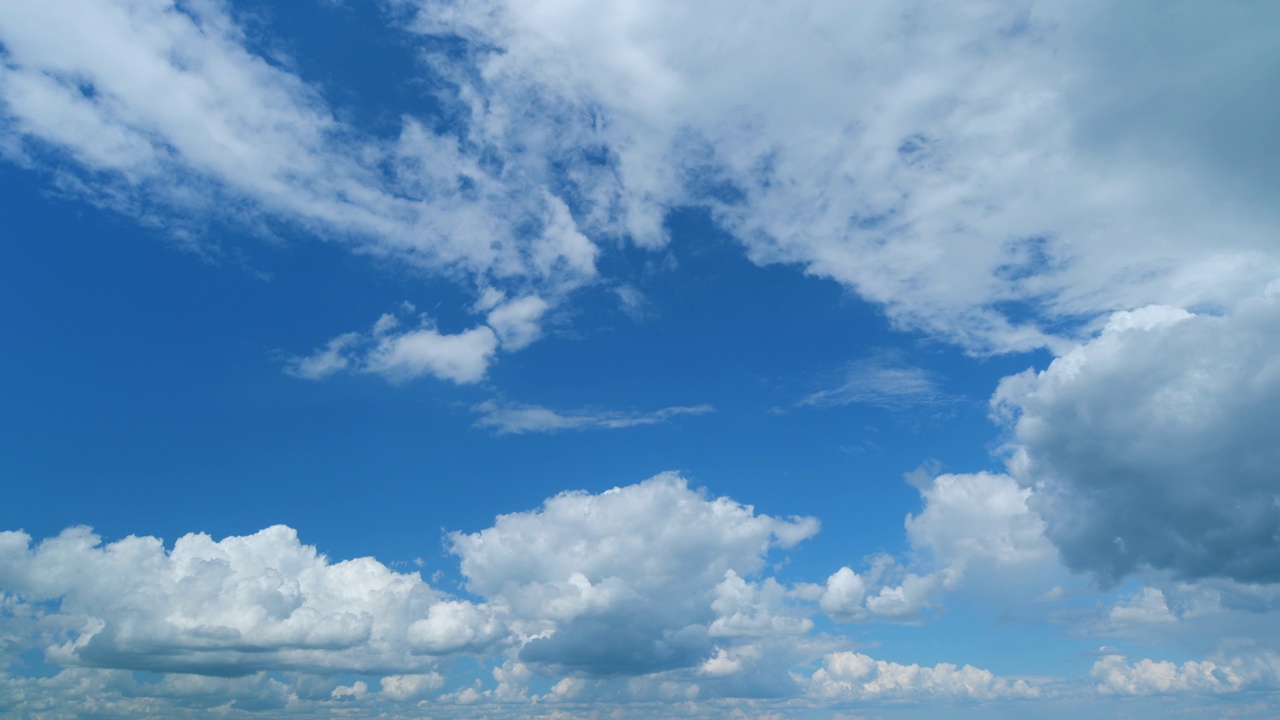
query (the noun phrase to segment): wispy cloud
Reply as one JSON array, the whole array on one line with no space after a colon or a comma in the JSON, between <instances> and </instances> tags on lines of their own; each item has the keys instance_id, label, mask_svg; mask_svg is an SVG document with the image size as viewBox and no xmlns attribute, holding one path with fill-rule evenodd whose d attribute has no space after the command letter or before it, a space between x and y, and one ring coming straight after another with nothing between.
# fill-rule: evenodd
<instances>
[{"instance_id":1,"label":"wispy cloud","mask_svg":"<svg viewBox=\"0 0 1280 720\"><path fill-rule=\"evenodd\" d=\"M935 405L945 402L948 396L939 389L935 374L924 368L903 363L895 357L888 356L862 360L851 364L846 371L844 381L836 387L814 392L801 399L796 406L828 406L862 404L897 410L926 405Z\"/></svg>"},{"instance_id":2,"label":"wispy cloud","mask_svg":"<svg viewBox=\"0 0 1280 720\"><path fill-rule=\"evenodd\" d=\"M675 406L647 412L639 412L583 409L561 413L541 406L491 401L475 405L473 409L481 414L474 426L492 430L498 434L546 433L564 430L599 429L617 429L662 423L674 417L686 415L698 415L713 412L715 407L707 404L692 406Z\"/></svg>"}]
</instances>

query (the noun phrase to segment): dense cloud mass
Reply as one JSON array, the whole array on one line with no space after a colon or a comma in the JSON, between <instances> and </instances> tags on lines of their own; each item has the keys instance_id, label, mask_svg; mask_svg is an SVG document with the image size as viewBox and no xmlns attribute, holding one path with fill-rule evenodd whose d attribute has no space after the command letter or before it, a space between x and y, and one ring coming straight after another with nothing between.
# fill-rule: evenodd
<instances>
[{"instance_id":1,"label":"dense cloud mass","mask_svg":"<svg viewBox=\"0 0 1280 720\"><path fill-rule=\"evenodd\" d=\"M559 669L604 675L641 673L700 664L716 652L716 636L728 639L741 635L807 632L811 624L798 618L789 619L781 597L755 591L743 580L760 572L770 547L791 547L817 532L819 523L811 518L784 520L754 514L753 509L725 498L708 499L675 474L665 474L639 484L595 495L568 493L549 499L539 511L500 516L492 528L473 534L454 534L450 541L471 591L503 604L514 618L528 622L524 631L535 637L520 650L522 660ZM764 623L763 632L756 632L752 623Z\"/></svg>"},{"instance_id":2,"label":"dense cloud mass","mask_svg":"<svg viewBox=\"0 0 1280 720\"><path fill-rule=\"evenodd\" d=\"M432 656L483 646L499 638L502 630L487 607L447 600L414 574L396 573L370 557L334 563L301 543L292 528L277 526L252 535L215 541L203 534L184 535L167 550L157 538L130 537L105 545L87 529L77 527L31 547L28 535L12 532L0 533L0 587L29 602L57 601L59 640L46 651L59 664L234 676L269 670L408 672L433 668Z\"/></svg>"},{"instance_id":3,"label":"dense cloud mass","mask_svg":"<svg viewBox=\"0 0 1280 720\"><path fill-rule=\"evenodd\" d=\"M1280 475L1280 449L1275 430L1280 424L1280 311L1274 297L1258 298L1242 303L1222 315L1194 314L1175 308L1155 306L1114 315L1100 336L1055 360L1047 369L1005 379L994 400L998 409L1015 420L1016 453L1011 463L1015 476L1035 489L1032 505L1045 518L1048 533L1069 566L1113 580L1144 566L1170 570L1186 578L1224 577L1243 582L1280 582Z\"/></svg>"}]
</instances>

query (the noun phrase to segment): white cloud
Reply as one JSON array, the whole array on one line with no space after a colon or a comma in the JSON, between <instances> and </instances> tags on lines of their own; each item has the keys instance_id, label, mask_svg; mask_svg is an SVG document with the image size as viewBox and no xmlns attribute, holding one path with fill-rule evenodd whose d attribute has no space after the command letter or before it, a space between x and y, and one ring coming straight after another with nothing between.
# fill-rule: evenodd
<instances>
[{"instance_id":1,"label":"white cloud","mask_svg":"<svg viewBox=\"0 0 1280 720\"><path fill-rule=\"evenodd\" d=\"M469 589L508 611L523 633L533 638L520 649L521 661L543 667L595 675L638 674L699 665L713 654L716 638L796 632L808 628L803 619L794 618L782 607L777 584L748 585L744 579L762 571L766 553L773 547L791 547L814 534L819 526L811 517L780 521L725 498L709 499L675 474L664 474L636 485L609 490L598 495L568 492L547 500L538 511L500 516L492 528L473 534L457 533L450 536L452 551L457 554Z\"/></svg>"},{"instance_id":2,"label":"white cloud","mask_svg":"<svg viewBox=\"0 0 1280 720\"><path fill-rule=\"evenodd\" d=\"M1055 560L1054 549L1044 536L1044 521L1027 505L1032 491L1020 487L1010 476L985 473L968 474L941 474L920 490L925 508L917 515L908 515L905 522L908 539L914 549L931 554L936 562L945 568L946 584L950 586L957 584L969 565L976 561L987 561L998 566L1024 568L1029 564Z\"/></svg>"},{"instance_id":3,"label":"white cloud","mask_svg":"<svg viewBox=\"0 0 1280 720\"><path fill-rule=\"evenodd\" d=\"M1013 597L1032 591L1042 594L1057 574L1058 564L1054 548L1044 536L1044 521L1027 505L1032 493L1009 476L986 473L936 475L923 468L908 477L919 489L924 507L918 515L908 514L904 522L912 554L912 573L887 556L878 557L868 572L861 574L846 566L829 576L819 599L820 607L837 621L853 621L873 617L892 620L915 620L939 591L957 591L968 574L980 573L985 584Z\"/></svg>"},{"instance_id":4,"label":"white cloud","mask_svg":"<svg viewBox=\"0 0 1280 720\"><path fill-rule=\"evenodd\" d=\"M945 396L939 389L933 374L926 369L897 362L892 358L877 358L853 363L848 369L845 381L837 387L812 393L801 400L799 405L833 405L866 404L892 409L900 409L918 405L932 405L941 402Z\"/></svg>"},{"instance_id":5,"label":"white cloud","mask_svg":"<svg viewBox=\"0 0 1280 720\"><path fill-rule=\"evenodd\" d=\"M487 314L487 323L497 335L504 349L511 351L523 348L539 338L542 332L539 322L549 306L541 297L530 295L506 302L494 308Z\"/></svg>"},{"instance_id":6,"label":"white cloud","mask_svg":"<svg viewBox=\"0 0 1280 720\"><path fill-rule=\"evenodd\" d=\"M370 334L346 333L335 338L311 355L291 358L286 366L286 372L305 379L319 380L344 370L379 375L392 382L402 382L427 375L461 384L475 383L483 379L499 348L499 337L490 327L482 325L454 334L440 333L429 316L420 315L418 327L402 330L400 318L391 314L383 314L374 325ZM405 310L413 312L412 306L407 304Z\"/></svg>"},{"instance_id":7,"label":"white cloud","mask_svg":"<svg viewBox=\"0 0 1280 720\"><path fill-rule=\"evenodd\" d=\"M479 427L493 430L499 434L516 434L583 429L617 429L662 423L674 417L685 415L697 415L713 412L714 408L710 405L686 406L675 406L644 413L600 410L581 410L563 413L539 406L507 403L496 401L487 401L477 405L472 409L481 414L474 424Z\"/></svg>"},{"instance_id":8,"label":"white cloud","mask_svg":"<svg viewBox=\"0 0 1280 720\"><path fill-rule=\"evenodd\" d=\"M444 677L438 673L433 672L422 674L398 675L383 676L380 681L381 693L395 700L410 700L422 698L443 688L445 681Z\"/></svg>"},{"instance_id":9,"label":"white cloud","mask_svg":"<svg viewBox=\"0 0 1280 720\"><path fill-rule=\"evenodd\" d=\"M361 339L360 333L346 333L331 340L323 347L310 356L295 357L290 359L285 371L297 377L312 380L319 380L349 368L352 360L344 353Z\"/></svg>"},{"instance_id":10,"label":"white cloud","mask_svg":"<svg viewBox=\"0 0 1280 720\"><path fill-rule=\"evenodd\" d=\"M992 404L1013 430L1010 472L1034 491L1029 503L1047 522L1046 532L1070 568L1093 572L1110 582L1144 567L1168 570L1185 578L1224 577L1245 583L1280 581L1280 550L1274 541L1280 530L1280 485L1273 470L1280 462L1280 449L1270 429L1280 425L1280 307L1274 298L1256 297L1217 315L1189 313L1178 308L1154 307L1114 315L1101 334L1058 358L1043 372L1030 371L1003 380Z\"/></svg>"},{"instance_id":11,"label":"white cloud","mask_svg":"<svg viewBox=\"0 0 1280 720\"><path fill-rule=\"evenodd\" d=\"M344 240L358 250L453 276L477 276L487 283L533 284L556 294L594 277L596 248L578 229L563 200L526 173L492 173L477 159L482 151L498 161L506 151L427 131L419 119L405 117L398 138L381 141L339 121L320 92L289 71L254 53L224 3L47 0L32 4L6 5L0 12L0 131L10 160L45 166L93 199L130 214L182 230L190 217L198 229L210 217L255 224L261 214L294 223L323 238Z\"/></svg>"},{"instance_id":12,"label":"white cloud","mask_svg":"<svg viewBox=\"0 0 1280 720\"><path fill-rule=\"evenodd\" d=\"M704 203L757 262L793 262L884 304L895 321L982 351L1051 345L1055 326L1156 302L1184 306L1233 302L1280 274L1272 240L1277 214L1268 189L1280 186L1265 113L1240 110L1255 105L1280 52L1273 7L1185 3L1173 8L1054 2L952 4L803 2L591 4L574 0L404 1L422 8L416 28L423 33L469 37L474 68L454 73L472 110L474 137L499 148L522 148L510 160L535 177L559 167L587 233L625 235L646 248L663 244L662 219L669 208ZM1223 121L1233 128L1229 141L1217 129Z\"/></svg>"},{"instance_id":13,"label":"white cloud","mask_svg":"<svg viewBox=\"0 0 1280 720\"><path fill-rule=\"evenodd\" d=\"M399 334L386 334L378 338L376 347L368 353L363 367L365 371L381 375L393 381L402 381L429 374L461 384L477 382L483 378L498 346L498 339L490 328L481 326L455 334L443 334L431 327L422 327Z\"/></svg>"},{"instance_id":14,"label":"white cloud","mask_svg":"<svg viewBox=\"0 0 1280 720\"><path fill-rule=\"evenodd\" d=\"M1024 698L1037 697L1040 691L1023 680L998 677L988 670L966 665L959 667L945 662L934 666L905 665L877 660L857 652L840 652L827 655L821 668L814 673L809 684L809 694L830 700L860 700L889 697L920 700L939 699L957 699L986 700L998 698Z\"/></svg>"},{"instance_id":15,"label":"white cloud","mask_svg":"<svg viewBox=\"0 0 1280 720\"><path fill-rule=\"evenodd\" d=\"M1173 622L1177 620L1170 610L1164 593L1159 588L1143 587L1141 592L1127 601L1112 608L1110 612L1110 619L1119 623L1162 623Z\"/></svg>"},{"instance_id":16,"label":"white cloud","mask_svg":"<svg viewBox=\"0 0 1280 720\"><path fill-rule=\"evenodd\" d=\"M500 344L514 351L540 333L533 293L552 306L596 275L597 241L622 235L650 249L664 243L664 218L672 208L705 205L757 263L793 263L881 303L895 322L985 352L1063 344L1058 335L1108 312L1158 303L1181 307L1228 306L1280 275L1273 239L1280 164L1269 149L1268 76L1280 52L1273 7L1183 3L1172 9L1028 0L957 5L732 2L584 4L579 0L490 1L398 0L419 11L412 30L467 39L449 58L428 54L423 69L457 90L440 96L458 120L451 136L431 132L427 118L405 117L395 140L379 140L337 120L321 91L255 53L223 4L50 0L0 9L0 145L71 161L52 171L124 212L178 224L189 214L249 220L265 214L350 243L359 250L509 293L517 300L489 320ZM388 367L408 372L422 367L420 347L442 344L428 333ZM477 377L473 363L443 370L449 377ZM896 388L918 388L921 377L898 374ZM844 395L866 401L866 389L855 383ZM335 365L318 362L300 372L322 373Z\"/></svg>"},{"instance_id":17,"label":"white cloud","mask_svg":"<svg viewBox=\"0 0 1280 720\"><path fill-rule=\"evenodd\" d=\"M1094 663L1090 674L1098 681L1096 688L1102 694L1132 695L1195 693L1224 693L1245 690L1274 690L1280 688L1280 658L1272 653L1221 659L1220 663L1210 660L1185 662L1181 665L1166 661L1141 660L1130 665L1123 655L1106 655Z\"/></svg>"},{"instance_id":18,"label":"white cloud","mask_svg":"<svg viewBox=\"0 0 1280 720\"><path fill-rule=\"evenodd\" d=\"M484 606L469 606L465 612L413 574L397 573L369 557L332 563L312 547L300 544L293 529L278 525L251 535L215 541L203 533L181 536L169 550L157 538L130 537L105 545L86 528L74 528L32 546L30 537L18 532L0 533L0 586L29 603L58 600L57 611L44 617L45 632L53 633L45 655L57 664L235 676L270 670L343 671L347 672L430 671L433 655L481 645L495 638L493 614ZM424 617L430 632L419 632Z\"/></svg>"}]
</instances>

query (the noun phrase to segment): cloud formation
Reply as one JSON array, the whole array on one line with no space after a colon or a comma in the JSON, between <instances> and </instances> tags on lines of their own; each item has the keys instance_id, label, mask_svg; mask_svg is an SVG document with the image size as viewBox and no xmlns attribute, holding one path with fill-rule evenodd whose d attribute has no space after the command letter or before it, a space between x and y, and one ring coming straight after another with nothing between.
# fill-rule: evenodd
<instances>
[{"instance_id":1,"label":"cloud formation","mask_svg":"<svg viewBox=\"0 0 1280 720\"><path fill-rule=\"evenodd\" d=\"M847 622L873 618L903 621L917 620L939 593L958 590L967 574L979 573L999 585L1006 594L1019 584L1014 578L1042 580L1057 567L1056 551L1044 535L1044 521L1027 504L1033 492L1020 486L1013 477L988 473L932 475L925 467L907 476L918 489L924 506L918 515L908 514L904 523L912 553L910 565L904 566L894 559L883 555L873 558L870 568L860 574L846 565L828 577L819 597L819 606L834 619Z\"/></svg>"},{"instance_id":2,"label":"cloud formation","mask_svg":"<svg viewBox=\"0 0 1280 720\"><path fill-rule=\"evenodd\" d=\"M1186 662L1180 665L1172 662L1144 659L1129 665L1122 655L1107 655L1094 663L1090 674L1098 681L1097 690L1103 694L1124 695L1206 693L1228 693L1246 690L1274 690L1280 687L1280 658L1272 653L1224 659L1221 663L1210 660Z\"/></svg>"},{"instance_id":3,"label":"cloud formation","mask_svg":"<svg viewBox=\"0 0 1280 720\"><path fill-rule=\"evenodd\" d=\"M1037 697L1040 691L1022 679L1001 678L986 670L967 665L960 667L945 663L934 666L907 665L877 660L860 653L842 652L828 655L810 680L810 693L828 699L855 700L890 697L924 700L929 698L946 699L987 700L998 698L1024 698Z\"/></svg>"},{"instance_id":4,"label":"cloud formation","mask_svg":"<svg viewBox=\"0 0 1280 720\"><path fill-rule=\"evenodd\" d=\"M1280 460L1272 429L1280 424L1280 373L1275 358L1280 355L1280 305L1270 296L1247 300L1221 314L1193 314L1177 308L1154 306L1113 315L1100 335L1054 360L1046 370L1005 378L993 399L995 410L1011 424L1013 439L1012 473L1035 492L1030 502L1047 523L1046 531L1070 568L1092 572L1110 582L1144 567L1168 570L1188 579L1218 577L1247 582L1280 582L1280 508L1275 501L1280 488L1274 469Z\"/></svg>"},{"instance_id":5,"label":"cloud formation","mask_svg":"<svg viewBox=\"0 0 1280 720\"><path fill-rule=\"evenodd\" d=\"M664 244L663 218L670 208L703 204L757 263L794 263L883 304L896 322L981 352L1060 345L1053 335L1095 315L1157 302L1185 306L1229 302L1258 291L1280 272L1271 237L1277 213L1265 194L1234 182L1241 161L1265 187L1280 187L1273 153L1269 166L1241 149L1269 147L1267 126L1256 113L1239 113L1226 143L1202 107L1247 107L1277 58L1274 8L1182 4L1161 12L1163 35L1151 29L1150 8L1117 8L1097 3L1019 2L940 7L888 2L857 5L817 1L787 4L654 2L619 10L568 0L466 2L403 0L400 5L421 8L414 28L427 36L467 38L471 67L453 74L469 105L475 136L498 148L520 148L511 160L532 177L556 176L588 235L625 235L646 248ZM1166 62L1171 54L1197 72L1179 76ZM1141 37L1149 52L1133 53L1132 37Z\"/></svg>"},{"instance_id":6,"label":"cloud formation","mask_svg":"<svg viewBox=\"0 0 1280 720\"><path fill-rule=\"evenodd\" d=\"M0 129L10 159L32 166L48 156L65 161L57 169L66 188L78 188L96 201L138 217L167 214L163 226L206 225L211 218L257 225L259 216L288 221L320 237L347 242L354 249L448 276L477 279L483 284L536 285L554 293L590 279L595 273L596 246L578 230L565 202L525 174L493 171L478 159L482 151L464 136L434 134L417 118L405 117L398 137L383 141L339 121L321 92L284 67L256 54L225 3L106 2L86 6L73 0L0 8ZM505 343L527 343L530 333L499 317L495 322ZM502 148L483 148L488 153L501 160Z\"/></svg>"},{"instance_id":7,"label":"cloud formation","mask_svg":"<svg viewBox=\"0 0 1280 720\"><path fill-rule=\"evenodd\" d=\"M157 538L132 536L106 545L86 528L74 528L34 545L25 533L0 532L0 586L28 602L58 601L55 626L59 639L45 650L50 660L63 665L237 676L268 670L407 672L431 670L434 656L482 646L502 635L490 609L447 599L414 574L396 573L370 557L332 563L312 547L301 544L292 528L276 526L251 535L215 541L204 533L182 536L167 550Z\"/></svg>"},{"instance_id":8,"label":"cloud formation","mask_svg":"<svg viewBox=\"0 0 1280 720\"><path fill-rule=\"evenodd\" d=\"M745 580L761 571L766 553L773 547L790 548L818 531L814 518L783 520L755 514L752 508L725 498L709 499L675 474L663 474L637 485L609 490L601 494L566 493L547 500L538 511L500 516L492 528L473 534L455 533L449 538L470 591L500 603L531 639L520 651L520 660L560 671L595 675L638 674L699 665L714 655L718 640L749 634L754 622L773 628L771 614L787 612L776 592L748 587ZM786 629L786 619L776 629Z\"/></svg>"}]
</instances>

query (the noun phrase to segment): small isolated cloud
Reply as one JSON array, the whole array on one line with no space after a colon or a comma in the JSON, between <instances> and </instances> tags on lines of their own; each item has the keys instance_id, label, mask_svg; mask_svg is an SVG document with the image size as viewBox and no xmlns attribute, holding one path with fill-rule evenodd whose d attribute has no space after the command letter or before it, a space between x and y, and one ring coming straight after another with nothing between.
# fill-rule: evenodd
<instances>
[{"instance_id":1,"label":"small isolated cloud","mask_svg":"<svg viewBox=\"0 0 1280 720\"><path fill-rule=\"evenodd\" d=\"M474 426L492 430L498 434L544 433L565 430L594 429L616 429L663 423L674 417L686 415L698 415L713 412L715 407L706 404L694 406L675 406L648 412L634 412L599 410L580 410L563 413L539 406L489 401L472 407L480 415Z\"/></svg>"},{"instance_id":2,"label":"small isolated cloud","mask_svg":"<svg viewBox=\"0 0 1280 720\"><path fill-rule=\"evenodd\" d=\"M897 410L923 405L936 405L946 400L946 396L938 387L935 375L926 369L906 364L891 357L883 357L853 362L847 370L844 381L836 387L811 393L798 402L798 406L829 406L862 404Z\"/></svg>"},{"instance_id":3,"label":"small isolated cloud","mask_svg":"<svg viewBox=\"0 0 1280 720\"><path fill-rule=\"evenodd\" d=\"M490 326L482 325L454 334L441 333L428 315L419 315L417 327L402 329L402 320L394 314L383 314L368 334L352 332L338 336L310 355L291 358L286 365L285 372L300 378L318 380L343 371L350 371L378 375L392 382L402 382L428 375L460 384L474 383L483 379L499 348L500 336ZM528 313L518 313L501 324L508 336L531 342L535 336ZM406 304L406 309L411 313L414 307Z\"/></svg>"}]
</instances>

